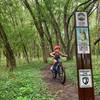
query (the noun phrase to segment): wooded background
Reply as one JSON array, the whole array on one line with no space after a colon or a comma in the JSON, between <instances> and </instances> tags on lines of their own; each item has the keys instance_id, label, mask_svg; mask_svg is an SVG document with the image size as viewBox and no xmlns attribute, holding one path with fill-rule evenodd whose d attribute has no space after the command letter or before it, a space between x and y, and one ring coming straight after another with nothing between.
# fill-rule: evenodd
<instances>
[{"instance_id":1,"label":"wooded background","mask_svg":"<svg viewBox=\"0 0 100 100\"><path fill-rule=\"evenodd\" d=\"M100 1L98 0L0 0L0 61L4 60L6 64L6 66L10 68L10 70L13 70L18 62L19 61L23 59L25 61L24 62L28 63L32 61L37 58L37 59L41 59L42 58L45 63L47 63L49 55L49 53L53 51L53 46L56 44L60 44L61 46L62 51L68 55L67 60L68 60L72 59L75 54L75 26L74 13L77 11L83 11L87 12L89 20L90 28L91 43L92 47L91 46L92 54L95 55L99 55L100 53L100 46L99 42L100 34Z\"/></svg>"}]
</instances>

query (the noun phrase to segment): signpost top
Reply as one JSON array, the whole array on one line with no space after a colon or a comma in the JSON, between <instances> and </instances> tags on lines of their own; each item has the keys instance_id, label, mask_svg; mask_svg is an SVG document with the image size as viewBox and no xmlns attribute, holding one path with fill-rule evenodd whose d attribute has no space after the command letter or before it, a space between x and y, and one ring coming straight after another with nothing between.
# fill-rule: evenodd
<instances>
[{"instance_id":1,"label":"signpost top","mask_svg":"<svg viewBox=\"0 0 100 100\"><path fill-rule=\"evenodd\" d=\"M84 27L88 26L87 17L87 13L85 12L78 12L74 13L76 14L76 24L77 28L78 26L82 27L80 26Z\"/></svg>"}]
</instances>

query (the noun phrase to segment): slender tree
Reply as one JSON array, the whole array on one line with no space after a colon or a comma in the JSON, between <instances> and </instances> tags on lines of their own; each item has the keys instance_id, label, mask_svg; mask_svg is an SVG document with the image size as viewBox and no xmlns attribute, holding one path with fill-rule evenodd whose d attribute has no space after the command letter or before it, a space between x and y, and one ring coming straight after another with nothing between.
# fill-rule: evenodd
<instances>
[{"instance_id":1,"label":"slender tree","mask_svg":"<svg viewBox=\"0 0 100 100\"><path fill-rule=\"evenodd\" d=\"M27 0L24 0L24 3L27 8L29 11L33 19L35 25L40 37L41 41L41 46L43 53L42 52L43 56L43 59L46 64L47 62L47 57L46 53L45 40L43 27L41 21L41 20L38 21L35 16ZM38 11L38 15L39 15L38 17L40 20L40 16Z\"/></svg>"},{"instance_id":2,"label":"slender tree","mask_svg":"<svg viewBox=\"0 0 100 100\"><path fill-rule=\"evenodd\" d=\"M8 40L5 32L3 27L1 23L0 24L0 39L1 39L4 46L4 53L6 57L7 61L7 67L9 67L11 71L12 70L13 70L14 67L16 67L16 63L13 51L11 48L10 44Z\"/></svg>"}]
</instances>

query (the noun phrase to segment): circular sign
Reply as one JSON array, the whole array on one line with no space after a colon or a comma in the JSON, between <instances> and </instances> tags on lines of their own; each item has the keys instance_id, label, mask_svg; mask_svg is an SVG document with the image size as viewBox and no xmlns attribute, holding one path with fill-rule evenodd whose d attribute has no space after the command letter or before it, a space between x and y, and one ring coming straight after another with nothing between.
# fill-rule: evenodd
<instances>
[{"instance_id":1,"label":"circular sign","mask_svg":"<svg viewBox=\"0 0 100 100\"><path fill-rule=\"evenodd\" d=\"M82 80L82 81L86 86L89 82L89 78L87 77L83 77Z\"/></svg>"},{"instance_id":2,"label":"circular sign","mask_svg":"<svg viewBox=\"0 0 100 100\"><path fill-rule=\"evenodd\" d=\"M79 13L78 16L78 20L82 21L85 20L85 14L83 13Z\"/></svg>"}]
</instances>

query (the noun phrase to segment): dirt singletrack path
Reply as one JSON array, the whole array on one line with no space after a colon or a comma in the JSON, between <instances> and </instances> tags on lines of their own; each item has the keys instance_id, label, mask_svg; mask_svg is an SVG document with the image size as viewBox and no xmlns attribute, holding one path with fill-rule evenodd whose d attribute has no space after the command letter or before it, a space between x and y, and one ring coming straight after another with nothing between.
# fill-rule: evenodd
<instances>
[{"instance_id":1,"label":"dirt singletrack path","mask_svg":"<svg viewBox=\"0 0 100 100\"><path fill-rule=\"evenodd\" d=\"M56 97L56 99L54 100L78 100L78 93L77 86L72 84L72 83L67 80L66 81L66 82L63 86L57 79L53 79L52 76L52 75L50 71L50 66L49 66L43 70L42 73L43 79L46 83L52 95ZM96 99L94 100L100 100L100 96L95 96Z\"/></svg>"}]
</instances>

